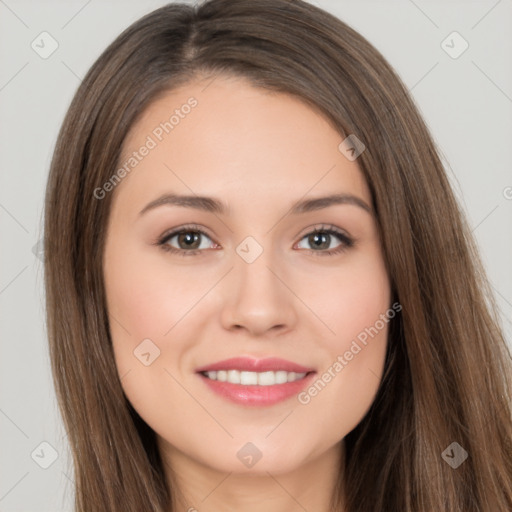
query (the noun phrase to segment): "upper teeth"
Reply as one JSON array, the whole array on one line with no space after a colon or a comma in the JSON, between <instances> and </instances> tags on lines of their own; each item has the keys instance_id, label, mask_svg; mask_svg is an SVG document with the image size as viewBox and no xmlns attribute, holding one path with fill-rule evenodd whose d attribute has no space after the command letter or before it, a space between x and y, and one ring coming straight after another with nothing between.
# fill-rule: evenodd
<instances>
[{"instance_id":1,"label":"upper teeth","mask_svg":"<svg viewBox=\"0 0 512 512\"><path fill-rule=\"evenodd\" d=\"M292 382L303 378L307 373L301 373L282 371L276 371L256 372L232 370L221 370L219 371L210 371L206 372L207 377L212 380L227 382L234 384L251 385L259 385L268 386L278 384L282 384L288 382Z\"/></svg>"}]
</instances>

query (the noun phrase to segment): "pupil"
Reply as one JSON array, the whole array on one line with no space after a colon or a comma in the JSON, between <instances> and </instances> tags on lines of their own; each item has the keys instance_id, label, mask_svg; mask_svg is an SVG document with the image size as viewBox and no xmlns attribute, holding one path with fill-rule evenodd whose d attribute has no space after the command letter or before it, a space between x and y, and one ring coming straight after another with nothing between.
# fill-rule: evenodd
<instances>
[{"instance_id":1,"label":"pupil","mask_svg":"<svg viewBox=\"0 0 512 512\"><path fill-rule=\"evenodd\" d=\"M186 247L188 248L197 248L197 241L199 240L199 235L197 234L186 233L179 236L179 242L185 242ZM193 245L195 243L196 245L192 247L192 243Z\"/></svg>"},{"instance_id":2,"label":"pupil","mask_svg":"<svg viewBox=\"0 0 512 512\"><path fill-rule=\"evenodd\" d=\"M317 247L323 248L327 248L329 244L328 245L327 239L328 235L324 234L319 234L317 233L313 235L313 245Z\"/></svg>"}]
</instances>

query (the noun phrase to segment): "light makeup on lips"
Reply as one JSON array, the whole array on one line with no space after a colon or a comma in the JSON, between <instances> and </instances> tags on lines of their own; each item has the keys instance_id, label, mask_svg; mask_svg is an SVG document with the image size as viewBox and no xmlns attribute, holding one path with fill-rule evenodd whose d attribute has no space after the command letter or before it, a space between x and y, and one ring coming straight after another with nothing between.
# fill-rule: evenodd
<instances>
[{"instance_id":1,"label":"light makeup on lips","mask_svg":"<svg viewBox=\"0 0 512 512\"><path fill-rule=\"evenodd\" d=\"M273 358L258 360L246 357L236 357L199 368L196 372L199 376L212 391L230 401L241 405L260 406L269 406L287 400L298 393L307 386L315 374L315 370L283 359Z\"/></svg>"}]
</instances>

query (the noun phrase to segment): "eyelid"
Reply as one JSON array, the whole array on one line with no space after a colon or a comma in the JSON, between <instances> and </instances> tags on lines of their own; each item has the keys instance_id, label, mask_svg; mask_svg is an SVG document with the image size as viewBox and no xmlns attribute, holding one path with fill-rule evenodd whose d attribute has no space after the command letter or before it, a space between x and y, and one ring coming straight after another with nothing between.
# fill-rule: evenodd
<instances>
[{"instance_id":1,"label":"eyelid","mask_svg":"<svg viewBox=\"0 0 512 512\"><path fill-rule=\"evenodd\" d=\"M307 235L313 232L322 231L320 232L328 231L332 231L339 235L344 236L352 240L355 240L353 236L349 234L346 230L340 228L332 224L319 223L315 223L303 229L297 234L295 238L299 238L301 240Z\"/></svg>"},{"instance_id":2,"label":"eyelid","mask_svg":"<svg viewBox=\"0 0 512 512\"><path fill-rule=\"evenodd\" d=\"M192 231L201 233L211 239L214 238L208 233L206 229L199 225L193 224L188 224L174 228L168 230L158 237L156 242L160 242L165 241L182 232Z\"/></svg>"}]
</instances>

